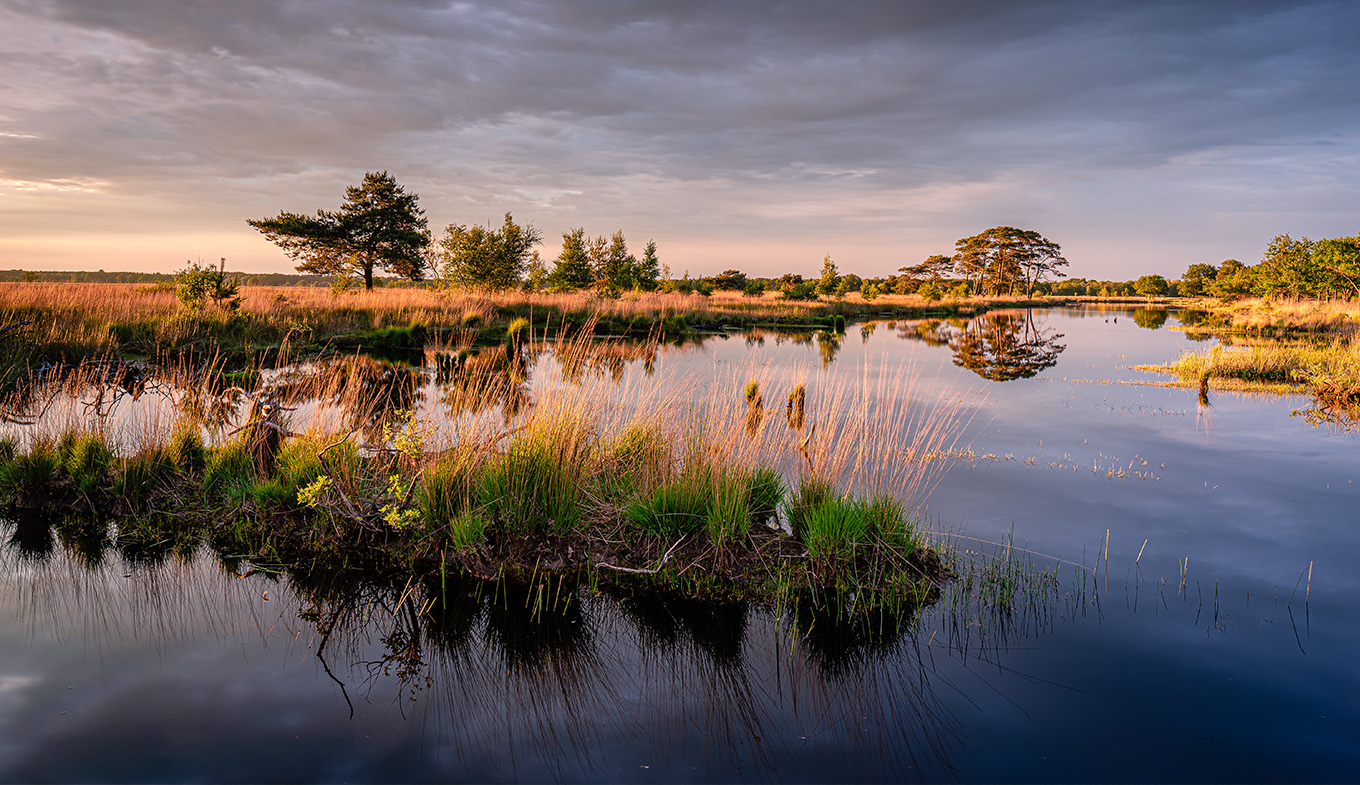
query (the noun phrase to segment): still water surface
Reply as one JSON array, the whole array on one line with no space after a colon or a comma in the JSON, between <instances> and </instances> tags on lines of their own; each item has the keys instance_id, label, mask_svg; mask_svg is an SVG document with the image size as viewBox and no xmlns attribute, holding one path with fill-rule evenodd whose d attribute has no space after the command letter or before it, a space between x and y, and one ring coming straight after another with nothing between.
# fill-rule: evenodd
<instances>
[{"instance_id":1,"label":"still water surface","mask_svg":"<svg viewBox=\"0 0 1360 785\"><path fill-rule=\"evenodd\" d=\"M948 545L991 552L1007 537L1031 551L1037 569L1055 567L1059 586L1010 616L963 611L950 596L913 619L882 620L873 631L757 608L585 592L572 602L539 602L515 587L359 582L327 575L272 573L201 550L125 549L93 532L53 531L40 520L5 524L0 587L0 781L860 780L995 781L1360 781L1360 579L1360 489L1356 437L1312 428L1290 414L1308 403L1302 398L1214 395L1205 409L1192 390L1147 385L1159 379L1129 367L1169 360L1194 343L1144 313L1053 310L993 318L969 325L853 324L844 337L729 336L612 365L623 390L645 378L703 390L755 374L771 399L793 383L889 382L918 396L948 395L965 403L967 449L930 496L930 519ZM547 357L535 366L536 384L567 383Z\"/></svg>"}]
</instances>

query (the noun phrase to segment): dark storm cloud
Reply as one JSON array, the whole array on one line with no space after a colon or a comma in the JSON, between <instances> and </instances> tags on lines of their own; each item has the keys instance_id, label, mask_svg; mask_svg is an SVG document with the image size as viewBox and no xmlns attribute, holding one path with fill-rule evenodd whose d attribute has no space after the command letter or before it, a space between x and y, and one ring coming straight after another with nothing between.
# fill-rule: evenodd
<instances>
[{"instance_id":1,"label":"dark storm cloud","mask_svg":"<svg viewBox=\"0 0 1360 785\"><path fill-rule=\"evenodd\" d=\"M538 2L373 2L369 0L9 0L0 11L22 31L0 36L0 68L20 76L0 112L2 177L22 181L99 181L122 193L165 192L187 177L245 181L299 173L390 168L448 184L448 199L480 198L490 191L569 194L590 184L592 198L620 206L639 202L619 180L647 178L674 184L705 184L700 198L782 198L790 187L833 187L824 197L995 181L1007 175L1096 177L1142 171L1225 149L1272 148L1330 141L1353 146L1360 115L1354 85L1360 84L1360 5L1348 2L903 2ZM1303 157L1316 163L1329 155L1316 146Z\"/></svg>"}]
</instances>

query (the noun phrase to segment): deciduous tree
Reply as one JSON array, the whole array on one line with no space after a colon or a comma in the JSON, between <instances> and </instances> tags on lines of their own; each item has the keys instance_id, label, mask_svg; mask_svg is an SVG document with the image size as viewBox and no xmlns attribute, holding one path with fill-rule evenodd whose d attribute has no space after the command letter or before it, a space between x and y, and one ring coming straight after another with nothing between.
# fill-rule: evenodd
<instances>
[{"instance_id":1,"label":"deciduous tree","mask_svg":"<svg viewBox=\"0 0 1360 785\"><path fill-rule=\"evenodd\" d=\"M521 283L533 246L542 242L541 233L530 224L523 227L517 224L510 213L506 213L502 227L498 230L480 226L448 225L444 238L439 242L443 276L451 282L464 286L500 290L512 288Z\"/></svg>"},{"instance_id":2,"label":"deciduous tree","mask_svg":"<svg viewBox=\"0 0 1360 785\"><path fill-rule=\"evenodd\" d=\"M1059 245L1043 237L1036 232L1007 226L999 226L957 241L953 261L956 269L965 278L970 290L998 294L1015 291L1022 287L1027 297L1031 296L1036 284L1051 277L1065 277L1062 268L1069 264L1061 254Z\"/></svg>"}]
</instances>

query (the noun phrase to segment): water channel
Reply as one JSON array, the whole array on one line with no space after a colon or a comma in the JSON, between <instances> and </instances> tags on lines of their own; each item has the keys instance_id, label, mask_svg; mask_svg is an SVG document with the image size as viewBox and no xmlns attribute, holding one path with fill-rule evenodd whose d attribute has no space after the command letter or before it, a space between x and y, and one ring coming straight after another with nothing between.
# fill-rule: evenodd
<instances>
[{"instance_id":1,"label":"water channel","mask_svg":"<svg viewBox=\"0 0 1360 785\"><path fill-rule=\"evenodd\" d=\"M963 425L953 462L929 496L928 520L938 539L976 565L1019 557L1047 583L1008 609L982 608L948 587L939 604L868 626L802 617L800 611L587 591L546 600L532 588L465 582L451 576L417 586L258 565L201 547L120 547L115 536L24 517L0 525L0 781L989 781L1353 781L1360 778L1360 576L1360 458L1355 435L1311 426L1292 414L1307 398L1213 393L1206 407L1196 394L1131 366L1168 361L1196 344L1164 312L1053 309L959 322L853 322L845 333L718 335L641 356L621 355L589 371L626 391L648 383L685 386L694 396L754 375L772 397L800 380L812 391L839 384L865 385L923 399L956 401ZM571 385L580 374L545 355L534 363L528 400L545 385Z\"/></svg>"}]
</instances>

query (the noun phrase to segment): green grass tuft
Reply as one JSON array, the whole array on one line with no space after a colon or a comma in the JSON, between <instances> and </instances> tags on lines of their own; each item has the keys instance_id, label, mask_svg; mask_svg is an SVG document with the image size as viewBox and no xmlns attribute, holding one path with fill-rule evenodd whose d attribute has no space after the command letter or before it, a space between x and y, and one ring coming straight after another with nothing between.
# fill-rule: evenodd
<instances>
[{"instance_id":1,"label":"green grass tuft","mask_svg":"<svg viewBox=\"0 0 1360 785\"><path fill-rule=\"evenodd\" d=\"M549 531L563 533L576 527L581 520L585 504L584 486L588 485L589 461L593 448L593 432L584 421L568 416L535 422L513 438L505 451L488 462L477 486L477 499L489 517L516 531Z\"/></svg>"}]
</instances>

